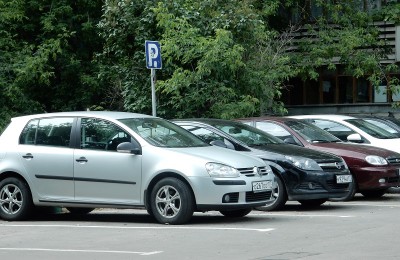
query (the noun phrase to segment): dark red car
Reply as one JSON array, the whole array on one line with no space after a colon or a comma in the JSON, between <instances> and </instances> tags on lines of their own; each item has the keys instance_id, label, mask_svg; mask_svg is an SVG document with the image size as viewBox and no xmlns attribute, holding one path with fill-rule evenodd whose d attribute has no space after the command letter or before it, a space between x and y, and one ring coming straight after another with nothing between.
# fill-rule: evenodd
<instances>
[{"instance_id":1,"label":"dark red car","mask_svg":"<svg viewBox=\"0 0 400 260\"><path fill-rule=\"evenodd\" d=\"M342 200L349 200L353 198L355 193L359 192L366 197L376 198L384 195L388 188L400 185L400 154L389 150L360 144L349 143L345 143L329 133L311 124L301 120L283 117L256 117L252 118L245 118L237 120L255 127L279 138L288 143L338 155L344 159L353 175L355 182L353 191Z\"/></svg>"}]
</instances>

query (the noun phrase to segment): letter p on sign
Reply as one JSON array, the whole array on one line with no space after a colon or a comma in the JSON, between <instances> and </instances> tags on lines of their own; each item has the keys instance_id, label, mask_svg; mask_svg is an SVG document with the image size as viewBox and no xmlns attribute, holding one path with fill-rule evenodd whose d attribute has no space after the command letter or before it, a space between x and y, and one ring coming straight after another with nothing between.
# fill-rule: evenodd
<instances>
[{"instance_id":1,"label":"letter p on sign","mask_svg":"<svg viewBox=\"0 0 400 260\"><path fill-rule=\"evenodd\" d=\"M160 69L162 68L161 55L161 50L159 42L155 41L145 41L146 62L146 67L150 69Z\"/></svg>"}]
</instances>

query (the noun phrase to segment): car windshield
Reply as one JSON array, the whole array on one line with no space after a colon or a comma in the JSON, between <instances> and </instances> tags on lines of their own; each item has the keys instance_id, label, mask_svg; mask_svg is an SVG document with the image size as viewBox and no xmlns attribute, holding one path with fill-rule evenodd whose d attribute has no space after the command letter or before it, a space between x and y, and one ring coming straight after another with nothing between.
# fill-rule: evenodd
<instances>
[{"instance_id":1,"label":"car windshield","mask_svg":"<svg viewBox=\"0 0 400 260\"><path fill-rule=\"evenodd\" d=\"M182 128L166 120L158 118L131 118L127 119L120 119L119 121L123 123L139 135L149 143L154 146L174 148L185 147L196 147L209 146L209 145L196 136Z\"/></svg>"},{"instance_id":2,"label":"car windshield","mask_svg":"<svg viewBox=\"0 0 400 260\"><path fill-rule=\"evenodd\" d=\"M398 138L397 136L376 125L373 124L362 119L349 119L345 121L357 127L368 134L376 138L381 139L391 139Z\"/></svg>"},{"instance_id":3,"label":"car windshield","mask_svg":"<svg viewBox=\"0 0 400 260\"><path fill-rule=\"evenodd\" d=\"M327 132L312 124L304 122L298 121L287 121L286 124L288 126L293 130L303 137L308 142L312 143L321 142L340 142L342 141L338 138Z\"/></svg>"},{"instance_id":4,"label":"car windshield","mask_svg":"<svg viewBox=\"0 0 400 260\"><path fill-rule=\"evenodd\" d=\"M206 122L211 125L223 131L236 139L241 141L251 147L254 146L260 146L270 144L284 144L284 142L278 138L266 133L265 132L251 126L242 123L236 122L226 122L216 121L214 122Z\"/></svg>"}]
</instances>

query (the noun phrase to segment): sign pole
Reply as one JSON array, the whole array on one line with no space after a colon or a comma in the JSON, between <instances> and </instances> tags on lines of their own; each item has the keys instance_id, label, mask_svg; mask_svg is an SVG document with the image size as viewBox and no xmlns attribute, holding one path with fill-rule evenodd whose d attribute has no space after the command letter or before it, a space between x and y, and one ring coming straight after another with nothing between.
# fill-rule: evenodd
<instances>
[{"instance_id":1,"label":"sign pole","mask_svg":"<svg viewBox=\"0 0 400 260\"><path fill-rule=\"evenodd\" d=\"M156 41L147 41L146 39L145 44L146 64L146 68L151 69L151 80L152 102L152 115L156 117L156 97L155 84L156 82L155 69L162 69L161 50L160 43Z\"/></svg>"},{"instance_id":2,"label":"sign pole","mask_svg":"<svg viewBox=\"0 0 400 260\"><path fill-rule=\"evenodd\" d=\"M152 115L155 116L156 116L156 101L155 84L156 79L155 74L155 69L151 69L151 82L152 98Z\"/></svg>"}]
</instances>

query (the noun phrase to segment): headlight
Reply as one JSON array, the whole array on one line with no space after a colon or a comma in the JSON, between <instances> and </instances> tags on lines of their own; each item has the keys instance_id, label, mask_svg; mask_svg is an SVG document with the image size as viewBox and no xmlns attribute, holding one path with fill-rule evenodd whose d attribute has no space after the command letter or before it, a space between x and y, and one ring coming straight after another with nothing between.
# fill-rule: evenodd
<instances>
[{"instance_id":1,"label":"headlight","mask_svg":"<svg viewBox=\"0 0 400 260\"><path fill-rule=\"evenodd\" d=\"M322 169L314 160L302 157L294 156L285 156L286 158L287 159L293 163L296 167L306 170L317 171L322 170Z\"/></svg>"},{"instance_id":2,"label":"headlight","mask_svg":"<svg viewBox=\"0 0 400 260\"><path fill-rule=\"evenodd\" d=\"M370 156L366 156L365 160L369 163L373 165L386 165L389 163L384 158L379 156L369 155Z\"/></svg>"},{"instance_id":3,"label":"headlight","mask_svg":"<svg viewBox=\"0 0 400 260\"><path fill-rule=\"evenodd\" d=\"M225 178L239 177L240 175L239 171L236 169L232 167L225 165L217 163L208 163L205 165L208 172L211 177L227 177Z\"/></svg>"}]
</instances>

